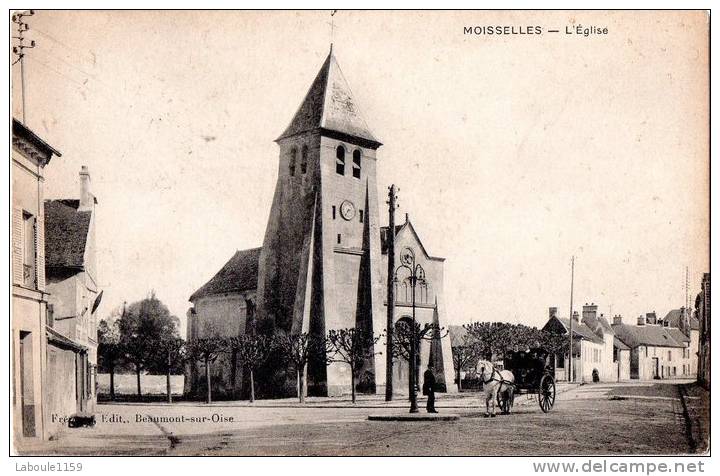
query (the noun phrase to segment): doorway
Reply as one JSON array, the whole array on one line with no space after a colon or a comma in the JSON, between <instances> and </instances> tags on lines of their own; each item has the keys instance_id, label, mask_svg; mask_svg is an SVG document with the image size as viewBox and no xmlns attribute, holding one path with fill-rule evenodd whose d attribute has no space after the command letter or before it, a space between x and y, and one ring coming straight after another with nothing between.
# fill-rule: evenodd
<instances>
[{"instance_id":1,"label":"doorway","mask_svg":"<svg viewBox=\"0 0 720 476\"><path fill-rule=\"evenodd\" d=\"M33 355L32 332L20 331L19 358L20 372L20 400L22 415L22 432L24 437L32 437L36 436L35 408L34 399L33 376Z\"/></svg>"},{"instance_id":2,"label":"doorway","mask_svg":"<svg viewBox=\"0 0 720 476\"><path fill-rule=\"evenodd\" d=\"M659 363L659 359L657 357L653 357L655 358L652 358L653 364L653 378L655 379L659 379L661 378L660 373L661 372Z\"/></svg>"}]
</instances>

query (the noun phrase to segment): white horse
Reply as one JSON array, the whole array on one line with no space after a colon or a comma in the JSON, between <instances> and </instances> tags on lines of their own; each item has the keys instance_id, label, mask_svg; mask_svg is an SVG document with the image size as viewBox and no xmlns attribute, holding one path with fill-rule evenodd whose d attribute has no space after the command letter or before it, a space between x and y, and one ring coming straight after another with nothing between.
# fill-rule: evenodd
<instances>
[{"instance_id":1,"label":"white horse","mask_svg":"<svg viewBox=\"0 0 720 476\"><path fill-rule=\"evenodd\" d=\"M480 371L480 377L483 383L483 387L486 409L485 417L495 417L495 405L499 394L508 401L508 410L512 407L514 399L514 384L514 376L510 370L497 370L491 362L482 360L477 364ZM489 412L492 405L492 413Z\"/></svg>"}]
</instances>

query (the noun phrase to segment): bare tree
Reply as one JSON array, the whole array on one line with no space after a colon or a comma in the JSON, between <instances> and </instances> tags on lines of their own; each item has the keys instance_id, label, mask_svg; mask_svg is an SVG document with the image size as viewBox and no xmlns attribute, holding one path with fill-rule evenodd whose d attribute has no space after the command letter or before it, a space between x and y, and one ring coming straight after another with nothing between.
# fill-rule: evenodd
<instances>
[{"instance_id":1,"label":"bare tree","mask_svg":"<svg viewBox=\"0 0 720 476\"><path fill-rule=\"evenodd\" d=\"M304 375L306 366L311 357L324 347L324 338L313 336L307 333L295 334L277 333L274 339L274 347L279 350L295 370L296 374L296 381L297 393L300 403L305 403Z\"/></svg>"},{"instance_id":2,"label":"bare tree","mask_svg":"<svg viewBox=\"0 0 720 476\"><path fill-rule=\"evenodd\" d=\"M255 402L255 393L254 372L267 358L272 349L272 341L264 335L251 332L240 336L230 338L228 344L228 349L234 352L239 362L249 371L250 391L250 402Z\"/></svg>"},{"instance_id":3,"label":"bare tree","mask_svg":"<svg viewBox=\"0 0 720 476\"><path fill-rule=\"evenodd\" d=\"M474 338L466 332L451 343L453 359L453 363L456 375L458 390L462 390L461 375L461 371L468 368L469 365L476 363L480 359L481 353L480 348Z\"/></svg>"},{"instance_id":4,"label":"bare tree","mask_svg":"<svg viewBox=\"0 0 720 476\"><path fill-rule=\"evenodd\" d=\"M167 402L172 404L171 381L171 374L174 372L182 372L182 365L185 360L185 341L177 335L172 335L168 336L163 336L158 343L152 361L152 369L163 373L166 377L166 384Z\"/></svg>"},{"instance_id":5,"label":"bare tree","mask_svg":"<svg viewBox=\"0 0 720 476\"><path fill-rule=\"evenodd\" d=\"M225 352L227 348L227 339L220 336L214 326L207 324L204 328L202 333L203 337L193 339L187 342L187 353L190 359L197 362L201 362L204 364L207 389L206 398L206 403L212 403L211 366L221 354Z\"/></svg>"},{"instance_id":6,"label":"bare tree","mask_svg":"<svg viewBox=\"0 0 720 476\"><path fill-rule=\"evenodd\" d=\"M326 341L326 354L328 362L340 362L349 365L351 372L351 388L352 402L356 403L356 393L355 382L357 369L368 359L382 352L375 352L374 347L381 336L376 337L369 331L358 328L346 328L337 330L329 330Z\"/></svg>"}]
</instances>

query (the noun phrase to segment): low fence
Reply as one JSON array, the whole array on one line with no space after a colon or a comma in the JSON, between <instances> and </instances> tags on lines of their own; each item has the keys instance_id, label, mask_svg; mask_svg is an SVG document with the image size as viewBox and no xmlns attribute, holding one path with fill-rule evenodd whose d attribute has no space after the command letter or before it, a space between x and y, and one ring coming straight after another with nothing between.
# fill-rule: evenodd
<instances>
[{"instance_id":1,"label":"low fence","mask_svg":"<svg viewBox=\"0 0 720 476\"><path fill-rule=\"evenodd\" d=\"M141 374L141 389L142 395L166 395L167 390L166 383L166 376L162 375L157 375ZM137 379L136 374L115 374L114 379L115 395L137 395ZM97 391L98 395L103 396L110 394L110 374L100 373L97 376L97 382L98 386ZM178 396L182 395L184 390L184 375L171 375L171 393Z\"/></svg>"}]
</instances>

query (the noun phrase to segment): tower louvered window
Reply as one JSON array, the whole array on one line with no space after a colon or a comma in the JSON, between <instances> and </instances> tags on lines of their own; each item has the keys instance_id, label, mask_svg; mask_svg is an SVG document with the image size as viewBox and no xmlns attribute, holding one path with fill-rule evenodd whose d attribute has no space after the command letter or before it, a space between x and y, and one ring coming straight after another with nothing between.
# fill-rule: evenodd
<instances>
[{"instance_id":1,"label":"tower louvered window","mask_svg":"<svg viewBox=\"0 0 720 476\"><path fill-rule=\"evenodd\" d=\"M344 175L345 171L345 148L341 145L336 148L336 173L340 175Z\"/></svg>"},{"instance_id":2,"label":"tower louvered window","mask_svg":"<svg viewBox=\"0 0 720 476\"><path fill-rule=\"evenodd\" d=\"M294 147L290 152L289 171L290 176L294 176L295 175L296 165L297 151Z\"/></svg>"},{"instance_id":3,"label":"tower louvered window","mask_svg":"<svg viewBox=\"0 0 720 476\"><path fill-rule=\"evenodd\" d=\"M361 174L361 151L356 149L353 153L353 177L359 179Z\"/></svg>"},{"instance_id":4,"label":"tower louvered window","mask_svg":"<svg viewBox=\"0 0 720 476\"><path fill-rule=\"evenodd\" d=\"M305 174L307 171L308 153L308 149L306 145L302 146L301 161L300 166L301 170L301 174Z\"/></svg>"}]
</instances>

